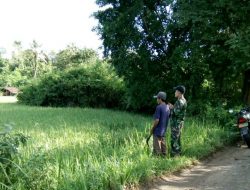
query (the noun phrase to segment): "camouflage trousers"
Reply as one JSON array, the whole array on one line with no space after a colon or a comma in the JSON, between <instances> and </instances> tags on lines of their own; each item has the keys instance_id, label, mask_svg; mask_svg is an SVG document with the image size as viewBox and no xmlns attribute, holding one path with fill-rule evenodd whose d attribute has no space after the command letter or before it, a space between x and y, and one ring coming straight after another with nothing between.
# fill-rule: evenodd
<instances>
[{"instance_id":1,"label":"camouflage trousers","mask_svg":"<svg viewBox=\"0 0 250 190\"><path fill-rule=\"evenodd\" d=\"M171 156L176 156L181 154L181 123L173 119L171 122Z\"/></svg>"}]
</instances>

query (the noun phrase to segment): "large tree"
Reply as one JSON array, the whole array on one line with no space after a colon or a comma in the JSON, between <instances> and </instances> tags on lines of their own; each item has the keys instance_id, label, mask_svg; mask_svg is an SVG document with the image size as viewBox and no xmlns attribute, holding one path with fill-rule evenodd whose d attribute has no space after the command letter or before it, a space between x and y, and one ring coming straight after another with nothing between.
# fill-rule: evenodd
<instances>
[{"instance_id":1,"label":"large tree","mask_svg":"<svg viewBox=\"0 0 250 190\"><path fill-rule=\"evenodd\" d=\"M196 55L192 55L191 57L195 56L201 58L203 63L209 64L210 79L214 86L213 94L216 96L220 96L222 101L235 100L242 90L242 83L245 73L249 68L249 59L250 43L246 43L250 41L250 26L249 22L250 14L250 1L232 0L222 0L218 1L200 0L201 1L195 0L191 1L177 1L175 5L176 9L176 13L173 18L177 21L179 25L190 25L189 36L189 43L200 52ZM192 47L191 52L196 52ZM243 95L246 94L244 89Z\"/></svg>"},{"instance_id":2,"label":"large tree","mask_svg":"<svg viewBox=\"0 0 250 190\"><path fill-rule=\"evenodd\" d=\"M196 88L193 88L193 93L198 92L204 79L203 73L207 69L199 58L194 57L190 60L190 48L192 48L189 42L189 32L191 26L185 23L179 24L173 17L176 11L176 2L160 0L158 1L148 0L131 0L127 1L123 0L116 1L108 0L100 0L96 2L101 6L109 5L109 8L96 13L96 17L99 21L99 27L97 28L104 42L104 56L111 56L112 61L120 74L124 76L128 87L128 106L137 109L146 109L151 106L152 100L152 95L159 90L165 90L172 94L172 87L177 84L182 83L189 87L196 81ZM199 76L192 73L203 72Z\"/></svg>"},{"instance_id":3,"label":"large tree","mask_svg":"<svg viewBox=\"0 0 250 190\"><path fill-rule=\"evenodd\" d=\"M14 43L14 47L15 45L16 49L13 53L13 55L11 61L11 70L18 70L21 74L22 75L30 79L33 78L37 78L41 76L45 73L51 71L51 64L48 56L41 48L41 46L37 41L33 40L28 49L23 49L22 46L21 42L15 41Z\"/></svg>"},{"instance_id":4,"label":"large tree","mask_svg":"<svg viewBox=\"0 0 250 190\"><path fill-rule=\"evenodd\" d=\"M187 86L190 101L198 100L205 101L227 102L229 100L233 100L238 97L242 84L243 72L248 69L247 61L249 57L248 51L250 46L247 42L249 39L249 1L235 0L222 0L218 1L204 0L118 0L97 0L97 4L104 9L94 14L99 21L97 29L104 43L104 55L112 57L112 61L120 74L124 76L129 89L128 94L128 103L136 108L146 108L149 104L151 95L160 89L169 89L176 84L182 83Z\"/></svg>"}]
</instances>

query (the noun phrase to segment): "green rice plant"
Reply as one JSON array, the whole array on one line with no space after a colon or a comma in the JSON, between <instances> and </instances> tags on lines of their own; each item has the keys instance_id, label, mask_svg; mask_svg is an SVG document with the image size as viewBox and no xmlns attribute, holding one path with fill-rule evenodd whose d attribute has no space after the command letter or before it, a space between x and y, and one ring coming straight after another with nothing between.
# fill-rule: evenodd
<instances>
[{"instance_id":1,"label":"green rice plant","mask_svg":"<svg viewBox=\"0 0 250 190\"><path fill-rule=\"evenodd\" d=\"M218 126L216 122L202 121L192 118L188 118L182 133L183 156L172 159L169 155L165 158L155 157L151 155L152 139L150 142L150 147L147 147L145 140L152 122L150 117L142 116L141 115L103 109L77 108L51 108L33 107L15 104L2 104L0 107L0 123L16 122L16 126L15 130L27 136L30 136L29 142L25 148L20 147L18 158L15 161L27 176L19 178L20 170L15 171L15 179L10 188L19 190L30 189L53 189L67 190L78 189L84 190L99 189L106 189L117 190L135 186L162 174L169 173L191 165L200 158L205 156L228 143L234 139L235 134L231 132L227 128ZM170 139L170 128L168 128L166 139L169 149Z\"/></svg>"}]
</instances>

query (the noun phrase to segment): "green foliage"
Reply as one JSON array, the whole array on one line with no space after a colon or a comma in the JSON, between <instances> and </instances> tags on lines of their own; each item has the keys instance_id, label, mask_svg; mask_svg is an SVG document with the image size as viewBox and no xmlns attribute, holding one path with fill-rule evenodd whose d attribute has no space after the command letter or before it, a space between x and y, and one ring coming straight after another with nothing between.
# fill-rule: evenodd
<instances>
[{"instance_id":1,"label":"green foliage","mask_svg":"<svg viewBox=\"0 0 250 190\"><path fill-rule=\"evenodd\" d=\"M29 79L38 78L47 72L51 71L52 67L51 68L51 63L49 59L47 54L41 49L41 45L39 45L34 39L32 43L30 46L30 48L23 50L21 43L22 42L15 42L16 50L13 55L11 60L10 61L10 70L20 72L21 75Z\"/></svg>"},{"instance_id":2,"label":"green foliage","mask_svg":"<svg viewBox=\"0 0 250 190\"><path fill-rule=\"evenodd\" d=\"M95 64L99 59L97 54L94 50L85 48L81 49L77 47L73 44L68 46L64 49L58 52L54 52L46 53L34 39L29 48L25 49L22 47L22 43L19 41L15 41L14 44L15 49L10 59L4 59L0 56L0 87L10 86L21 87L31 83L34 79L38 79L49 73L55 73L59 71L69 70L69 69L90 64Z\"/></svg>"},{"instance_id":3,"label":"green foliage","mask_svg":"<svg viewBox=\"0 0 250 190\"><path fill-rule=\"evenodd\" d=\"M20 133L15 134L11 134L12 126L13 125L7 124L4 125L5 129L0 134L0 172L1 170L0 177L0 185L7 189L11 188L20 190L25 189L39 189L44 190L51 189L56 189L56 181L53 177L54 170L53 163L53 159L45 152L43 152L40 148L37 153L33 155L30 155L29 159L19 165L18 164L22 159L21 152L17 150L21 149L20 145L27 145L27 137Z\"/></svg>"},{"instance_id":4,"label":"green foliage","mask_svg":"<svg viewBox=\"0 0 250 190\"><path fill-rule=\"evenodd\" d=\"M27 86L22 89L22 93L18 95L19 101L30 105L55 106L70 106L93 107L120 107L120 109L123 104L124 90L123 80L119 78L112 67L108 63L99 61L94 64L87 65L76 68L63 72L50 74L43 77L39 81L35 81L31 84Z\"/></svg>"},{"instance_id":5,"label":"green foliage","mask_svg":"<svg viewBox=\"0 0 250 190\"><path fill-rule=\"evenodd\" d=\"M47 54L42 50L40 45L35 41L32 42L31 46L27 49L23 49L22 44L21 42L17 41L14 42L15 49L10 59L4 59L0 58L0 85L1 87L10 86L20 87L25 85L35 78L38 78L42 76L46 73L48 73L52 71L52 65Z\"/></svg>"},{"instance_id":6,"label":"green foliage","mask_svg":"<svg viewBox=\"0 0 250 190\"><path fill-rule=\"evenodd\" d=\"M31 155L30 156L25 162L21 162L20 169L15 171L12 175L13 176L12 178L16 179L14 184L12 185L15 189L24 190L28 189L51 190L56 190L57 182L55 171L56 169L54 165L56 164L55 160L56 159L51 157L48 153L38 148L38 152Z\"/></svg>"},{"instance_id":7,"label":"green foliage","mask_svg":"<svg viewBox=\"0 0 250 190\"><path fill-rule=\"evenodd\" d=\"M18 70L12 71L7 70L9 69L4 69L1 74L0 77L0 82L1 80L0 85L1 87L10 86L18 86L16 87L22 86L28 83L29 81L27 77L26 76L22 76L22 75Z\"/></svg>"},{"instance_id":8,"label":"green foliage","mask_svg":"<svg viewBox=\"0 0 250 190\"><path fill-rule=\"evenodd\" d=\"M190 48L191 56L190 58L198 58L202 65L208 65L208 71L204 78L212 82L213 86L210 92L212 96L210 102L216 104L219 102L224 103L237 104L242 98L243 77L242 74L247 68L246 55L242 49L248 49L250 46L245 44L236 42L236 38L245 38L245 31L247 34L248 18L250 15L250 5L248 1L236 1L232 0L226 1L215 1L212 3L207 0L203 0L201 1L194 1L190 2L180 1L175 4L177 10L175 19L180 26L185 25L190 27L188 44ZM193 51L195 54L191 55Z\"/></svg>"},{"instance_id":9,"label":"green foliage","mask_svg":"<svg viewBox=\"0 0 250 190\"><path fill-rule=\"evenodd\" d=\"M184 129L182 138L183 156L173 159L168 156L165 158L159 158L151 155L152 150L147 147L145 140L151 125L151 118L122 112L103 109L57 108L32 107L15 104L0 104L1 116L0 123L10 120L15 121L18 127L17 129L30 136L28 145L20 151L17 162L21 169L14 172L15 179L12 184L13 189L23 190L30 189L60 189L64 190L79 189L83 190L106 189L117 190L132 186L163 173L176 171L197 161L197 159L207 155L226 144L235 140L235 134L229 131L227 127L220 127L214 122L192 118L187 118ZM166 141L169 143L170 137L170 132L168 128ZM149 146L152 147L152 139Z\"/></svg>"},{"instance_id":10,"label":"green foliage","mask_svg":"<svg viewBox=\"0 0 250 190\"><path fill-rule=\"evenodd\" d=\"M232 107L232 105L211 104L207 103L203 104L205 103L202 101L197 101L193 102L190 102L187 113L190 116L196 115L196 118L198 118L201 120L212 121L216 121L218 126L225 127L232 130L233 131L238 131L238 130L234 125L236 122L236 117L232 114L229 113L229 109L235 108L233 109L238 110L240 110L240 107Z\"/></svg>"},{"instance_id":11,"label":"green foliage","mask_svg":"<svg viewBox=\"0 0 250 190\"><path fill-rule=\"evenodd\" d=\"M1 57L1 53L0 55L0 72L2 73L3 70L7 63L7 60Z\"/></svg>"},{"instance_id":12,"label":"green foliage","mask_svg":"<svg viewBox=\"0 0 250 190\"><path fill-rule=\"evenodd\" d=\"M118 1L106 0L108 1L98 0L97 5L102 6L111 5L103 11L98 11L95 15L100 24L97 28L104 42L104 56L111 56L111 60L119 74L124 77L127 87L127 107L136 110L141 110L148 111L152 109L153 103L152 96L160 90L168 89L169 94L172 88L175 84L176 80L172 80L169 74L171 68L166 57L167 52L166 43L169 40L168 29L171 25L168 25L171 12L167 9L168 1L144 1L140 0L136 1L128 1L122 0Z\"/></svg>"},{"instance_id":13,"label":"green foliage","mask_svg":"<svg viewBox=\"0 0 250 190\"><path fill-rule=\"evenodd\" d=\"M75 67L82 65L91 63L95 63L98 58L97 54L94 50L88 49L81 49L77 47L74 45L68 45L66 49L62 50L56 54L54 58L53 65L55 68L55 70L58 70L63 71L63 70Z\"/></svg>"},{"instance_id":14,"label":"green foliage","mask_svg":"<svg viewBox=\"0 0 250 190\"><path fill-rule=\"evenodd\" d=\"M130 1L122 0L115 1L111 0L98 0L97 3L100 7L108 7L95 13L95 17L99 20L99 25L96 30L98 31L104 43L104 54L111 57L113 65L124 78L128 89L127 93L128 97L127 106L137 110L141 110L150 105L150 97L158 91L167 89L168 94L172 94L171 88L178 84L184 84L187 88L187 97L190 102L203 101L203 107L207 104L221 104L225 103L232 104L238 104L242 98L242 92L243 85L244 71L249 69L249 31L250 1L231 0L213 1L205 0L183 1L185 0L176 1L172 0L168 1L152 1L134 0ZM143 88L139 89L140 84ZM204 86L205 83L209 84Z\"/></svg>"},{"instance_id":15,"label":"green foliage","mask_svg":"<svg viewBox=\"0 0 250 190\"><path fill-rule=\"evenodd\" d=\"M13 176L13 170L15 170L16 165L14 161L18 153L18 148L22 145L26 145L27 141L27 137L20 133L16 134L12 134L10 133L12 129L12 125L9 124L5 124L5 130L0 132L0 171L1 169L0 177L0 181L7 186L12 184L14 179Z\"/></svg>"}]
</instances>

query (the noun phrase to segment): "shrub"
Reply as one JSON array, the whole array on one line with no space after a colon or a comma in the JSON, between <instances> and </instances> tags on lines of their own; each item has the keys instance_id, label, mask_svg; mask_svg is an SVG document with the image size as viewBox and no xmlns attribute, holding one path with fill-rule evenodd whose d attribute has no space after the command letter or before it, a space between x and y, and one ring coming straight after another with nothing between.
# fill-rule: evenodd
<instances>
[{"instance_id":1,"label":"shrub","mask_svg":"<svg viewBox=\"0 0 250 190\"><path fill-rule=\"evenodd\" d=\"M188 116L195 116L200 119L204 119L208 121L218 122L216 123L220 125L220 126L229 127L230 127L235 130L235 126L234 128L233 125L236 121L236 119L234 115L229 113L229 107L226 105L213 105L209 103L202 103L202 101L198 101L200 100L193 102L188 105L188 109L187 112ZM232 107L236 109L234 110L239 110L239 108L237 107Z\"/></svg>"},{"instance_id":2,"label":"shrub","mask_svg":"<svg viewBox=\"0 0 250 190\"><path fill-rule=\"evenodd\" d=\"M28 159L24 161L22 160L20 164L22 164L20 166L21 170L16 170L13 174L13 178L17 179L13 185L12 183L13 189L34 189L45 190L49 189L51 190L55 190L58 182L57 181L57 174L55 171L55 159L46 152L42 150L32 150L36 153L30 155Z\"/></svg>"},{"instance_id":3,"label":"shrub","mask_svg":"<svg viewBox=\"0 0 250 190\"><path fill-rule=\"evenodd\" d=\"M92 107L108 107L106 108L122 107L123 103L124 92L125 92L124 88L123 79L119 78L114 70L108 63L104 62L96 62L98 63L83 66L71 69L63 72L48 74L38 81L35 81L31 84L23 88L21 93L18 96L19 102L31 105L54 106L69 106Z\"/></svg>"},{"instance_id":4,"label":"shrub","mask_svg":"<svg viewBox=\"0 0 250 190\"><path fill-rule=\"evenodd\" d=\"M2 186L6 187L12 183L13 177L13 171L15 168L16 164L14 163L14 159L17 157L18 153L18 148L22 145L26 145L27 139L27 137L20 133L16 134L11 134L12 129L12 125L8 124L4 124L5 128L4 131L1 131L0 134L0 181Z\"/></svg>"}]
</instances>

